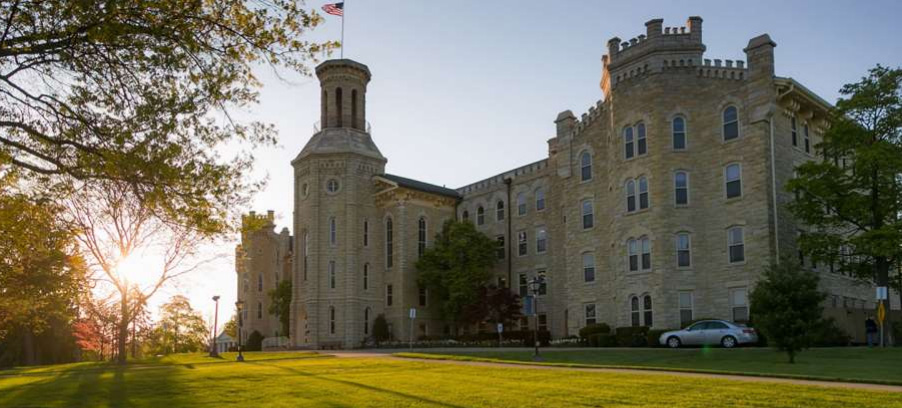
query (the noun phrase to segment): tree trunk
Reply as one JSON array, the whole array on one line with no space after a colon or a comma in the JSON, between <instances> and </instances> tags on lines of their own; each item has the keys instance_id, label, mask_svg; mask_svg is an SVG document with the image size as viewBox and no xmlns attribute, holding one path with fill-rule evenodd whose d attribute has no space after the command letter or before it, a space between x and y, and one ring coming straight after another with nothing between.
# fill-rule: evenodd
<instances>
[{"instance_id":1,"label":"tree trunk","mask_svg":"<svg viewBox=\"0 0 902 408\"><path fill-rule=\"evenodd\" d=\"M35 357L35 352L34 335L30 329L24 327L23 332L23 349L24 357L23 361L24 365L29 366L36 364Z\"/></svg>"},{"instance_id":2,"label":"tree trunk","mask_svg":"<svg viewBox=\"0 0 902 408\"><path fill-rule=\"evenodd\" d=\"M129 322L128 315L127 286L122 292L121 309L121 321L120 319L117 347L118 351L117 356L118 363L122 365L126 364L127 356L128 326Z\"/></svg>"}]
</instances>

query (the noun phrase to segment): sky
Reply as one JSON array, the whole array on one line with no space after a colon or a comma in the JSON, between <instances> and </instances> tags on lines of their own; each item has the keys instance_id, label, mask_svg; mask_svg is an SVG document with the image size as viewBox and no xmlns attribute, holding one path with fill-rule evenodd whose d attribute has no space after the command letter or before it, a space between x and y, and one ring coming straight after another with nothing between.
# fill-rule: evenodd
<instances>
[{"instance_id":1,"label":"sky","mask_svg":"<svg viewBox=\"0 0 902 408\"><path fill-rule=\"evenodd\" d=\"M624 41L645 33L645 21L663 17L665 27L685 26L688 16L702 16L706 58L746 60L742 50L751 38L767 32L778 45L775 50L776 75L794 78L831 103L838 99L841 85L859 80L874 65L902 66L902 31L897 20L902 14L901 1L807 1L795 0L740 2L732 1L559 1L515 0L482 1L346 0L344 57L366 64L373 73L367 96L367 119L372 125L372 138L388 161L386 172L456 188L546 157L548 139L554 136L554 120L559 112L570 109L578 116L603 97L599 85L607 40L616 36ZM262 68L256 71L263 83L259 104L236 113L239 118L273 124L279 133L279 147L255 150L256 164L252 179L267 179L267 188L254 198L252 211L275 210L277 230L292 224L292 161L312 135L314 123L319 119L319 87L316 79ZM207 318L213 317L212 295L221 295L220 322L227 318L234 306L236 287L233 252L236 241L224 242L212 251L225 254L218 261L168 287L151 302L152 308L176 293L186 294ZM340 40L341 18L325 14L326 22L308 35L310 41ZM328 1L307 1L306 7L318 9Z\"/></svg>"}]
</instances>

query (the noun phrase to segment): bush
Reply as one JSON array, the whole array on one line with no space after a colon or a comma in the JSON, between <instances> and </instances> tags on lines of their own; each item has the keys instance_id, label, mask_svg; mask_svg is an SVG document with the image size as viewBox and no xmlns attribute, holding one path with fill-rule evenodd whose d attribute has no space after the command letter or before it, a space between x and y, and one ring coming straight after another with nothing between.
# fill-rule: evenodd
<instances>
[{"instance_id":1,"label":"bush","mask_svg":"<svg viewBox=\"0 0 902 408\"><path fill-rule=\"evenodd\" d=\"M615 331L617 345L621 347L645 347L648 345L647 336L649 329L647 326L631 326L627 327L618 327Z\"/></svg>"},{"instance_id":2,"label":"bush","mask_svg":"<svg viewBox=\"0 0 902 408\"><path fill-rule=\"evenodd\" d=\"M833 318L828 318L823 321L821 325L811 332L811 342L814 347L830 347L847 346L850 344L851 338L841 329L837 327Z\"/></svg>"},{"instance_id":3,"label":"bush","mask_svg":"<svg viewBox=\"0 0 902 408\"><path fill-rule=\"evenodd\" d=\"M592 324L582 328L579 331L579 337L585 339L592 335L597 334L610 334L611 330L610 326L604 323L600 323L596 324Z\"/></svg>"},{"instance_id":4,"label":"bush","mask_svg":"<svg viewBox=\"0 0 902 408\"><path fill-rule=\"evenodd\" d=\"M899 347L902 346L902 322L892 322L892 327L891 331L895 347Z\"/></svg>"},{"instance_id":5,"label":"bush","mask_svg":"<svg viewBox=\"0 0 902 408\"><path fill-rule=\"evenodd\" d=\"M659 342L659 337L664 333L669 331L673 331L675 329L665 329L659 330L648 330L647 336L647 345L650 347L664 347Z\"/></svg>"},{"instance_id":6,"label":"bush","mask_svg":"<svg viewBox=\"0 0 902 408\"><path fill-rule=\"evenodd\" d=\"M606 333L599 333L597 334L592 334L587 337L587 340L589 347L617 347L617 340L614 334Z\"/></svg>"},{"instance_id":7,"label":"bush","mask_svg":"<svg viewBox=\"0 0 902 408\"><path fill-rule=\"evenodd\" d=\"M255 330L248 337L247 342L243 347L245 351L262 351L262 341L264 340L264 336L262 334Z\"/></svg>"}]
</instances>

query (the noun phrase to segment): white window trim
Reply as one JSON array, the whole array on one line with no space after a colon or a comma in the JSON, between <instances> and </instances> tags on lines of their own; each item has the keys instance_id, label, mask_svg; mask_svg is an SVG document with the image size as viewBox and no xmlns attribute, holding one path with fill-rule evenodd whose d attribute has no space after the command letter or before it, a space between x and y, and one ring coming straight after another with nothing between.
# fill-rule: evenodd
<instances>
[{"instance_id":1,"label":"white window trim","mask_svg":"<svg viewBox=\"0 0 902 408\"><path fill-rule=\"evenodd\" d=\"M672 151L677 152L683 152L689 150L688 129L688 121L686 117L682 114L674 115L670 122L671 124L671 140L670 147ZM674 147L674 137L675 133L674 127L674 123L677 119L681 119L683 122L683 129L684 147L680 149Z\"/></svg>"},{"instance_id":2,"label":"white window trim","mask_svg":"<svg viewBox=\"0 0 902 408\"><path fill-rule=\"evenodd\" d=\"M643 121L639 121L633 125L635 137L635 153L634 158L637 158L647 156L650 151L648 141L648 127ZM638 147L640 138L639 134L639 126L642 125L645 129L645 135L641 138L645 140L645 153L639 153Z\"/></svg>"},{"instance_id":3,"label":"white window trim","mask_svg":"<svg viewBox=\"0 0 902 408\"><path fill-rule=\"evenodd\" d=\"M741 162L730 162L723 166L723 180L722 186L723 192L723 198L729 201L738 200L744 197L743 171ZM728 168L736 164L739 168L739 178L738 178L740 185L740 194L735 197L728 197L727 187L728 181Z\"/></svg>"},{"instance_id":4,"label":"white window trim","mask_svg":"<svg viewBox=\"0 0 902 408\"><path fill-rule=\"evenodd\" d=\"M592 181L594 178L594 160L593 155L588 149L583 149L577 156L578 160L579 176L579 183L586 183ZM584 167L590 167L589 178L583 179L582 175L582 171ZM588 155L589 159L589 166L584 166L582 161L583 155Z\"/></svg>"},{"instance_id":5,"label":"white window trim","mask_svg":"<svg viewBox=\"0 0 902 408\"><path fill-rule=\"evenodd\" d=\"M548 252L548 231L545 226L541 226L536 228L536 254L542 254ZM540 251L539 249L540 231L544 233L545 248ZM593 222L594 224L594 219Z\"/></svg>"},{"instance_id":6,"label":"white window trim","mask_svg":"<svg viewBox=\"0 0 902 408\"><path fill-rule=\"evenodd\" d=\"M627 125L622 128L621 135L621 152L625 161L630 161L635 159L638 157L637 150L637 138L636 129L634 129L632 125ZM629 150L633 157L627 157L627 148L626 150L627 139L626 141L627 130L629 130L631 134L631 141L632 145Z\"/></svg>"},{"instance_id":7,"label":"white window trim","mask_svg":"<svg viewBox=\"0 0 902 408\"><path fill-rule=\"evenodd\" d=\"M742 133L740 111L737 106L733 103L728 103L721 109L720 114L721 124L720 128L721 134L721 143L728 143L736 141L742 139L743 134ZM724 114L726 110L731 107L736 108L737 137L733 139L727 140L725 137L724 129L726 124L727 124L724 120Z\"/></svg>"},{"instance_id":8,"label":"white window trim","mask_svg":"<svg viewBox=\"0 0 902 408\"><path fill-rule=\"evenodd\" d=\"M729 265L743 265L747 262L747 258L748 258L746 249L747 246L745 230L745 225L734 225L726 228L727 238L727 260ZM740 228L741 232L743 251L743 261L732 262L730 258L730 251L731 247L730 238L730 231L736 228Z\"/></svg>"},{"instance_id":9,"label":"white window trim","mask_svg":"<svg viewBox=\"0 0 902 408\"><path fill-rule=\"evenodd\" d=\"M594 215L595 214L594 207L594 199L584 199L579 201L580 215L579 221L580 223L580 231L587 231L595 229L596 221ZM592 227L585 227L584 218L586 214L584 212L584 205L587 201L590 205L591 212L592 218Z\"/></svg>"},{"instance_id":10,"label":"white window trim","mask_svg":"<svg viewBox=\"0 0 902 408\"><path fill-rule=\"evenodd\" d=\"M673 185L674 199L673 203L675 207L679 208L683 208L691 206L690 181L690 172L686 170L675 170L673 173ZM677 175L681 173L686 175L686 204L681 204L677 203Z\"/></svg>"},{"instance_id":11,"label":"white window trim","mask_svg":"<svg viewBox=\"0 0 902 408\"><path fill-rule=\"evenodd\" d=\"M675 240L676 262L675 264L677 268L683 270L692 269L694 263L693 258L692 241L692 237L690 232L686 231L680 231L675 234ZM679 239L680 235L686 235L688 242L689 262L689 266L680 266L679 263Z\"/></svg>"},{"instance_id":12,"label":"white window trim","mask_svg":"<svg viewBox=\"0 0 902 408\"><path fill-rule=\"evenodd\" d=\"M581 254L582 265L581 269L582 275L582 282L585 284L593 284L598 281L597 272L596 260L593 252L588 251ZM586 268L585 256L591 256L593 273L593 280L589 281L585 280L587 266Z\"/></svg>"}]
</instances>

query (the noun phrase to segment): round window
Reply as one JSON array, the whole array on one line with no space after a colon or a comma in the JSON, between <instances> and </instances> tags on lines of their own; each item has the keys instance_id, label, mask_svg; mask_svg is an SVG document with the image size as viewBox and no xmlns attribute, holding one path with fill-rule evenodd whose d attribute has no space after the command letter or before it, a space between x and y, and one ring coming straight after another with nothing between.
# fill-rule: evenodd
<instances>
[{"instance_id":1,"label":"round window","mask_svg":"<svg viewBox=\"0 0 902 408\"><path fill-rule=\"evenodd\" d=\"M326 188L327 192L331 193L335 193L338 192L339 188L339 182L335 179L330 179L327 183Z\"/></svg>"}]
</instances>

